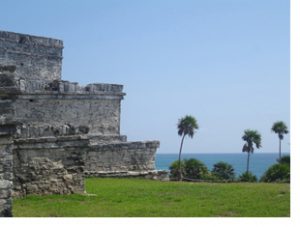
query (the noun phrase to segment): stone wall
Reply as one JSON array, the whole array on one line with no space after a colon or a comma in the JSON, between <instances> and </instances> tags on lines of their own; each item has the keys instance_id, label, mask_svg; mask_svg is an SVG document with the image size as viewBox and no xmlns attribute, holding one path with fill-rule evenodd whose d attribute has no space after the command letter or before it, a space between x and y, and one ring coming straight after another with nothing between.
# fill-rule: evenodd
<instances>
[{"instance_id":1,"label":"stone wall","mask_svg":"<svg viewBox=\"0 0 300 227\"><path fill-rule=\"evenodd\" d=\"M16 97L16 91L14 81L14 73L15 67L8 66L8 67L0 67L0 217L8 217L12 216L12 198L11 200L12 192L13 168L13 157L12 153L13 143L13 139L12 135L16 132L16 122L14 122L13 117L14 114L13 103Z\"/></svg>"},{"instance_id":2,"label":"stone wall","mask_svg":"<svg viewBox=\"0 0 300 227\"><path fill-rule=\"evenodd\" d=\"M116 95L91 95L61 94L59 95L53 94L28 95L24 94L18 96L18 98L13 104L15 112L14 118L23 123L18 130L19 135L17 136L24 138L33 138L45 136L55 136L81 134L120 135L120 103L121 97Z\"/></svg>"},{"instance_id":3,"label":"stone wall","mask_svg":"<svg viewBox=\"0 0 300 227\"><path fill-rule=\"evenodd\" d=\"M1 154L4 158L0 165L0 175L3 179L0 185L0 205L5 215L9 216L12 173L12 165L9 161L13 160L14 188L14 195L41 194L57 194L80 193L84 191L83 179L84 173L88 176L99 176L103 173L141 174L154 179L159 176L154 173L155 167L155 153L159 145L159 141L143 142L126 142L126 136L120 135L120 125L121 101L125 95L122 85L95 83L82 86L75 82L61 80L61 70L63 42L59 40L28 35L0 31L0 137L9 135L13 145L1 142L6 145L0 145Z\"/></svg>"},{"instance_id":4,"label":"stone wall","mask_svg":"<svg viewBox=\"0 0 300 227\"><path fill-rule=\"evenodd\" d=\"M62 56L63 42L60 40L15 33L10 32L0 31L0 63L3 65L14 65L16 68L16 76L18 79L35 80L35 81L42 80L59 80L61 76Z\"/></svg>"},{"instance_id":5,"label":"stone wall","mask_svg":"<svg viewBox=\"0 0 300 227\"><path fill-rule=\"evenodd\" d=\"M6 133L0 130L0 217L11 217L12 215L12 189L13 181L12 183L13 177L13 168L12 143L12 139L9 134ZM0 126L2 125L0 122Z\"/></svg>"},{"instance_id":6,"label":"stone wall","mask_svg":"<svg viewBox=\"0 0 300 227\"><path fill-rule=\"evenodd\" d=\"M80 136L69 136L65 137L49 137L34 139L19 139L14 141L13 157L14 185L14 196L20 196L30 194L58 194L81 193L84 191L83 176L141 176L153 179L161 179L162 174L155 171L155 153L159 145L159 141L139 142L118 142L93 145L89 143L90 139L83 138Z\"/></svg>"},{"instance_id":7,"label":"stone wall","mask_svg":"<svg viewBox=\"0 0 300 227\"><path fill-rule=\"evenodd\" d=\"M77 136L72 137L46 138L19 140L14 141L13 157L14 173L14 195L17 196L31 194L59 194L82 193L84 192L83 169L84 171L84 157L88 144L88 140Z\"/></svg>"},{"instance_id":8,"label":"stone wall","mask_svg":"<svg viewBox=\"0 0 300 227\"><path fill-rule=\"evenodd\" d=\"M149 141L147 142L129 142L115 143L100 145L92 145L89 149L86 154L85 165L85 171L86 175L98 175L104 172L111 172L144 171L148 171L155 170L155 156L156 150L159 146L159 141Z\"/></svg>"}]
</instances>

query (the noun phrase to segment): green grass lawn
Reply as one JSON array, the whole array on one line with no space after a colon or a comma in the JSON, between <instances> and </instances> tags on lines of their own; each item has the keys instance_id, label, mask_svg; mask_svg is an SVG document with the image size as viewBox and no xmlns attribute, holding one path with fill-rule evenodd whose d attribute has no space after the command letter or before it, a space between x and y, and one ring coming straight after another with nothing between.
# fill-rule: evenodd
<instances>
[{"instance_id":1,"label":"green grass lawn","mask_svg":"<svg viewBox=\"0 0 300 227\"><path fill-rule=\"evenodd\" d=\"M87 195L60 195L38 196L28 196L24 198L14 199L13 204L13 214L17 217L220 217L232 216L235 217L285 217L290 216L290 184L244 183L201 183L179 182L163 182L141 179L116 179L93 178L85 180Z\"/></svg>"}]
</instances>

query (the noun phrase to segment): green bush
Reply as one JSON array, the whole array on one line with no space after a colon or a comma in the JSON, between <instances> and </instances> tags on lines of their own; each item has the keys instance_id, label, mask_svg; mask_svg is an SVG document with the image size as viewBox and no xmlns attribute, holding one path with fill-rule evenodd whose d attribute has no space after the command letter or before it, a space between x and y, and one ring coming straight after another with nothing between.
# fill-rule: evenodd
<instances>
[{"instance_id":1,"label":"green bush","mask_svg":"<svg viewBox=\"0 0 300 227\"><path fill-rule=\"evenodd\" d=\"M208 169L204 163L196 159L191 158L191 159L184 160L184 165L185 173L184 177L186 178L193 179L201 179L205 178L205 177L208 173Z\"/></svg>"},{"instance_id":2,"label":"green bush","mask_svg":"<svg viewBox=\"0 0 300 227\"><path fill-rule=\"evenodd\" d=\"M179 170L179 161L177 160L178 161L174 161L169 168L170 172L170 179L173 180L179 180L180 173ZM184 170L185 172L184 165L185 165L184 161L181 161L181 165L182 173L183 177L185 174Z\"/></svg>"},{"instance_id":3,"label":"green bush","mask_svg":"<svg viewBox=\"0 0 300 227\"><path fill-rule=\"evenodd\" d=\"M222 161L215 164L214 165L212 172L213 175L217 177L217 179L222 180L229 181L233 181L235 177L234 168L229 163L223 162Z\"/></svg>"},{"instance_id":4,"label":"green bush","mask_svg":"<svg viewBox=\"0 0 300 227\"><path fill-rule=\"evenodd\" d=\"M211 173L213 172L208 171L208 172L207 174L202 176L201 179L202 180L208 182L218 182L221 180L215 175Z\"/></svg>"},{"instance_id":5,"label":"green bush","mask_svg":"<svg viewBox=\"0 0 300 227\"><path fill-rule=\"evenodd\" d=\"M286 164L290 166L290 156L288 155L284 155L286 156L280 157L282 158L278 160L278 163L281 164Z\"/></svg>"},{"instance_id":6,"label":"green bush","mask_svg":"<svg viewBox=\"0 0 300 227\"><path fill-rule=\"evenodd\" d=\"M263 182L284 182L289 183L290 181L290 157L288 154L277 161L278 163L271 166L270 166L261 178L260 181Z\"/></svg>"},{"instance_id":7,"label":"green bush","mask_svg":"<svg viewBox=\"0 0 300 227\"><path fill-rule=\"evenodd\" d=\"M257 177L250 172L244 172L244 173L240 175L238 180L242 182L257 182Z\"/></svg>"},{"instance_id":8,"label":"green bush","mask_svg":"<svg viewBox=\"0 0 300 227\"><path fill-rule=\"evenodd\" d=\"M265 182L290 182L290 166L287 164L283 164L277 163L279 164L275 164L268 168L268 169L261 178L260 181Z\"/></svg>"},{"instance_id":9,"label":"green bush","mask_svg":"<svg viewBox=\"0 0 300 227\"><path fill-rule=\"evenodd\" d=\"M190 158L192 159L186 159L182 161L181 162L182 174L183 178L190 179L200 179L205 180L209 178L209 173L208 169L204 163L196 159ZM170 179L173 180L179 180L179 173L180 175L179 168L179 161L177 160L178 161L174 161L169 168L170 172Z\"/></svg>"}]
</instances>

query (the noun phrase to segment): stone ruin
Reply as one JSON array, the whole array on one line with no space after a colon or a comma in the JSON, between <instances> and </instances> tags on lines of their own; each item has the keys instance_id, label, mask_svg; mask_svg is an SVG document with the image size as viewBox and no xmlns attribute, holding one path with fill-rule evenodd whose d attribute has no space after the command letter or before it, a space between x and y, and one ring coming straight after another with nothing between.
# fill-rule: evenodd
<instances>
[{"instance_id":1,"label":"stone ruin","mask_svg":"<svg viewBox=\"0 0 300 227\"><path fill-rule=\"evenodd\" d=\"M159 146L159 141L133 142L127 142L126 136L120 134L120 123L121 101L125 95L122 85L97 83L79 87L78 83L62 80L61 75L63 43L61 40L0 31L0 216L11 216L11 195L22 196L29 194L59 194L84 193L84 176L138 176L142 175L155 179L155 158L156 150Z\"/></svg>"}]
</instances>

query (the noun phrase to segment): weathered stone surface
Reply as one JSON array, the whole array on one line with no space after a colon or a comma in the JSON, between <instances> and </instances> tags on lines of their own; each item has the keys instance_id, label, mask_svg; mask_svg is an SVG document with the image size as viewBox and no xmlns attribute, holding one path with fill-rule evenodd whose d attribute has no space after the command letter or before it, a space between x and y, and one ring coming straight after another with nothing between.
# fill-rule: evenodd
<instances>
[{"instance_id":1,"label":"weathered stone surface","mask_svg":"<svg viewBox=\"0 0 300 227\"><path fill-rule=\"evenodd\" d=\"M85 165L85 172L94 172L109 171L107 172L116 171L136 171L155 170L155 156L156 150L159 145L159 141L149 141L147 142L122 142L99 145L91 145L86 154Z\"/></svg>"},{"instance_id":2,"label":"weathered stone surface","mask_svg":"<svg viewBox=\"0 0 300 227\"><path fill-rule=\"evenodd\" d=\"M107 144L121 142L125 142L127 141L127 137L124 135L108 135L90 134L86 136L89 140L91 145L103 144Z\"/></svg>"},{"instance_id":3,"label":"weathered stone surface","mask_svg":"<svg viewBox=\"0 0 300 227\"><path fill-rule=\"evenodd\" d=\"M14 65L16 68L16 77L20 79L37 80L51 80L60 79L61 75L62 56L63 42L60 40L34 36L2 31L0 31L0 63L3 65Z\"/></svg>"},{"instance_id":4,"label":"weathered stone surface","mask_svg":"<svg viewBox=\"0 0 300 227\"><path fill-rule=\"evenodd\" d=\"M63 43L59 40L21 34L0 31L0 159L0 180L4 180L0 185L0 193L7 202L1 206L1 214L9 214L11 187L7 180L11 182L14 175L14 195L39 194L57 194L80 193L84 192L83 177L84 169L86 175L93 174L100 176L102 172L122 172L138 174L151 171L151 174L142 175L153 179L158 177L153 172L155 168L155 152L159 145L158 141L142 142L127 142L126 136L120 135L120 124L121 102L125 94L122 85L95 83L82 86L75 82L61 80L61 71ZM9 138L6 143L4 139L1 144L1 137Z\"/></svg>"},{"instance_id":5,"label":"weathered stone surface","mask_svg":"<svg viewBox=\"0 0 300 227\"><path fill-rule=\"evenodd\" d=\"M84 158L89 140L78 137L61 137L59 138L47 138L23 140L16 140L13 152L14 174L14 195L17 196L29 194L59 194L82 193L84 192L83 176L84 164Z\"/></svg>"},{"instance_id":6,"label":"weathered stone surface","mask_svg":"<svg viewBox=\"0 0 300 227\"><path fill-rule=\"evenodd\" d=\"M16 69L16 66L12 65L0 65L0 73L6 73L4 72L14 73Z\"/></svg>"},{"instance_id":7,"label":"weathered stone surface","mask_svg":"<svg viewBox=\"0 0 300 227\"><path fill-rule=\"evenodd\" d=\"M11 135L8 133L2 133L4 134L0 134L0 217L11 217L12 215L12 205L11 201L12 189L12 184L13 176L12 174L13 168L12 161L13 163L12 154L12 147L13 149ZM0 127L4 125L0 123Z\"/></svg>"},{"instance_id":8,"label":"weathered stone surface","mask_svg":"<svg viewBox=\"0 0 300 227\"><path fill-rule=\"evenodd\" d=\"M12 108L14 111L14 118L22 123L19 129L19 136L23 138L33 138L45 136L57 136L81 134L119 135L120 131L120 98L112 96L109 97L100 95L90 95L70 95L66 96L48 95L22 95L12 104ZM82 130L85 126L86 130Z\"/></svg>"},{"instance_id":9,"label":"weathered stone surface","mask_svg":"<svg viewBox=\"0 0 300 227\"><path fill-rule=\"evenodd\" d=\"M12 186L12 182L8 180L1 180L0 183L0 189L4 189L8 188Z\"/></svg>"}]
</instances>

